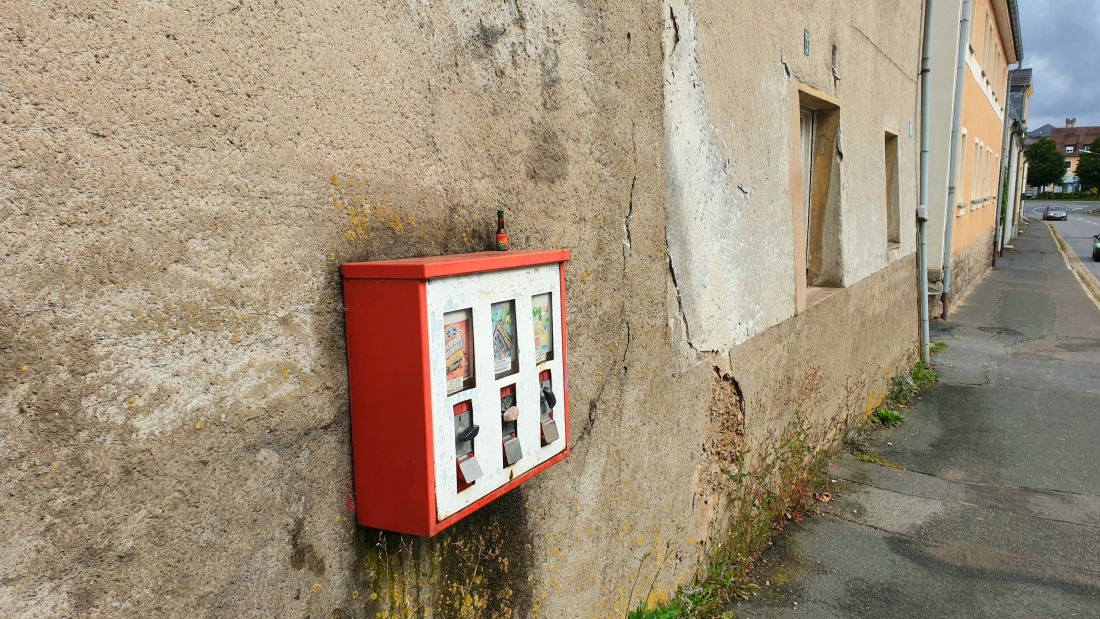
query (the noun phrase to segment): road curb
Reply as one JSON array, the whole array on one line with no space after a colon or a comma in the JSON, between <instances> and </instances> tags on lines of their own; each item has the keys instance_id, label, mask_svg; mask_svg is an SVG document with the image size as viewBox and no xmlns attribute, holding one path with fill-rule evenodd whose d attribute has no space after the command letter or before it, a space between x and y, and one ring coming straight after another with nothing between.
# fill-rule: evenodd
<instances>
[{"instance_id":1,"label":"road curb","mask_svg":"<svg viewBox=\"0 0 1100 619\"><path fill-rule=\"evenodd\" d=\"M1069 246L1054 226L1044 221L1051 233L1068 269L1075 277L1094 304L1100 309L1100 281L1075 253L1068 251Z\"/></svg>"}]
</instances>

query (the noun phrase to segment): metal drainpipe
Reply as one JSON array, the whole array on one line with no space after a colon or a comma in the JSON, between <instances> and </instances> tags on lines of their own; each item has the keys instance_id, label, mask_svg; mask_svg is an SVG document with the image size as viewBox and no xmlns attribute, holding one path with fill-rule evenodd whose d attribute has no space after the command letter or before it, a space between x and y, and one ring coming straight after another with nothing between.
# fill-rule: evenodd
<instances>
[{"instance_id":1,"label":"metal drainpipe","mask_svg":"<svg viewBox=\"0 0 1100 619\"><path fill-rule=\"evenodd\" d=\"M920 313L921 329L920 333L921 353L921 360L926 363L930 363L930 347L929 324L927 256L927 231L928 209L927 205L930 129L929 123L930 109L929 98L930 50L934 0L927 0L926 5L922 49L922 59L920 79L921 98L920 120L919 201L917 216L919 238L918 263L920 286Z\"/></svg>"},{"instance_id":2,"label":"metal drainpipe","mask_svg":"<svg viewBox=\"0 0 1100 619\"><path fill-rule=\"evenodd\" d=\"M960 27L957 68L953 107L952 139L950 153L949 186L946 214L947 218L944 245L943 291L941 295L942 311L942 318L947 319L949 314L950 298L950 278L954 221L956 217L956 190L959 142L964 73L966 66L969 29L969 16L970 0L963 0Z\"/></svg>"},{"instance_id":3,"label":"metal drainpipe","mask_svg":"<svg viewBox=\"0 0 1100 619\"><path fill-rule=\"evenodd\" d=\"M1011 122L1009 112L1009 89L1005 92L1004 120L1003 124L1002 149L1000 159L1000 167L997 197L997 208L995 224L994 248L992 260L992 265L995 266L997 258L1003 250L1003 243L1004 227L1001 222L1003 216L1007 225L1007 209L1002 207L1002 201L1004 197L1004 185L1007 172ZM1019 69L1021 65L1018 58L1015 69Z\"/></svg>"}]
</instances>

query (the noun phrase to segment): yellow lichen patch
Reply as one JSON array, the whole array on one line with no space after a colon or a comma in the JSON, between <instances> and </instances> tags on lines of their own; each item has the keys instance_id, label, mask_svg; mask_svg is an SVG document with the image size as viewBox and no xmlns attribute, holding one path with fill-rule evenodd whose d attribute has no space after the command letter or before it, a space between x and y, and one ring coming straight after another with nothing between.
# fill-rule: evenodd
<instances>
[{"instance_id":1,"label":"yellow lichen patch","mask_svg":"<svg viewBox=\"0 0 1100 619\"><path fill-rule=\"evenodd\" d=\"M350 241L354 240L356 238L356 234L354 230L347 230L345 233L345 237Z\"/></svg>"},{"instance_id":2,"label":"yellow lichen patch","mask_svg":"<svg viewBox=\"0 0 1100 619\"><path fill-rule=\"evenodd\" d=\"M394 231L399 232L404 231L404 225L401 220L400 216L399 216L391 211L391 221L390 226Z\"/></svg>"},{"instance_id":3,"label":"yellow lichen patch","mask_svg":"<svg viewBox=\"0 0 1100 619\"><path fill-rule=\"evenodd\" d=\"M134 407L137 403L137 395L132 395L125 401L125 407L130 408Z\"/></svg>"},{"instance_id":4,"label":"yellow lichen patch","mask_svg":"<svg viewBox=\"0 0 1100 619\"><path fill-rule=\"evenodd\" d=\"M335 172L331 176L331 181L332 185L336 186L340 186L340 181L338 176Z\"/></svg>"},{"instance_id":5,"label":"yellow lichen patch","mask_svg":"<svg viewBox=\"0 0 1100 619\"><path fill-rule=\"evenodd\" d=\"M352 599L354 600L358 599L359 595L359 593L357 590L353 590L352 594L351 595Z\"/></svg>"},{"instance_id":6,"label":"yellow lichen patch","mask_svg":"<svg viewBox=\"0 0 1100 619\"><path fill-rule=\"evenodd\" d=\"M288 367L284 367L282 372L283 376L284 379L288 379L290 375L290 370Z\"/></svg>"},{"instance_id":7,"label":"yellow lichen patch","mask_svg":"<svg viewBox=\"0 0 1100 619\"><path fill-rule=\"evenodd\" d=\"M202 429L202 423L200 422L196 422L194 425L195 429L200 430Z\"/></svg>"},{"instance_id":8,"label":"yellow lichen patch","mask_svg":"<svg viewBox=\"0 0 1100 619\"><path fill-rule=\"evenodd\" d=\"M28 366L24 364L24 365L21 366L21 371L27 372L26 371L28 370Z\"/></svg>"},{"instance_id":9,"label":"yellow lichen patch","mask_svg":"<svg viewBox=\"0 0 1100 619\"><path fill-rule=\"evenodd\" d=\"M314 583L313 588L314 593L320 593L322 590L322 585L319 583Z\"/></svg>"},{"instance_id":10,"label":"yellow lichen patch","mask_svg":"<svg viewBox=\"0 0 1100 619\"><path fill-rule=\"evenodd\" d=\"M51 466L56 469L57 468L59 468L60 464L61 463L57 460L53 460L55 461L51 462Z\"/></svg>"}]
</instances>

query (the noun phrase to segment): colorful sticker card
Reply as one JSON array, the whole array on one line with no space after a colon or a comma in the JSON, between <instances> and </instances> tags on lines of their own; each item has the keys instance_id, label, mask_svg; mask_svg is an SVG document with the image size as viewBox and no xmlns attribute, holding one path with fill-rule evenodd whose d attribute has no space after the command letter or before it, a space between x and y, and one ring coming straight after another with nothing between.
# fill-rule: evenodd
<instances>
[{"instance_id":1,"label":"colorful sticker card","mask_svg":"<svg viewBox=\"0 0 1100 619\"><path fill-rule=\"evenodd\" d=\"M491 309L491 316L493 329L494 372L497 378L513 373L518 371L518 357L516 353L516 346L515 301L506 301L492 304Z\"/></svg>"},{"instance_id":2,"label":"colorful sticker card","mask_svg":"<svg viewBox=\"0 0 1100 619\"><path fill-rule=\"evenodd\" d=\"M444 314L447 395L450 395L474 386L472 346L471 310L465 309Z\"/></svg>"},{"instance_id":3,"label":"colorful sticker card","mask_svg":"<svg viewBox=\"0 0 1100 619\"><path fill-rule=\"evenodd\" d=\"M532 311L534 338L534 349L537 364L553 358L553 327L551 298L551 293L532 296Z\"/></svg>"}]
</instances>

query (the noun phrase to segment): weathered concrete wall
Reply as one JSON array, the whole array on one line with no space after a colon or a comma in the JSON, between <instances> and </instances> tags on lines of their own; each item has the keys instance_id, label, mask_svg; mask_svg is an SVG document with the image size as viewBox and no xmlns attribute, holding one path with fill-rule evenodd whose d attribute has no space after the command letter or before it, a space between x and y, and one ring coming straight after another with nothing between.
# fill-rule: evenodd
<instances>
[{"instance_id":1,"label":"weathered concrete wall","mask_svg":"<svg viewBox=\"0 0 1100 619\"><path fill-rule=\"evenodd\" d=\"M801 3L770 11L758 5L671 0L666 18L665 133L669 185L667 234L671 268L669 309L682 367L713 365L717 384L736 394L737 406L728 407L716 387L705 455L697 476L698 506L720 522L726 510L722 492L738 492L721 472L733 468L758 483L764 454L781 452L789 424L804 424L818 446L836 445L845 430L882 399L888 379L914 361L918 334L915 223L919 126L916 106L921 14L920 3ZM825 225L829 250L838 256L835 277L842 288L805 288L805 256L799 122L800 92L806 92L840 109L835 151L823 153L831 162L829 194L837 200L836 218ZM885 195L884 134L898 136L900 244L888 243ZM810 54L803 52L803 30L809 30ZM729 463L746 454L738 468Z\"/></svg>"},{"instance_id":2,"label":"weathered concrete wall","mask_svg":"<svg viewBox=\"0 0 1100 619\"><path fill-rule=\"evenodd\" d=\"M677 373L667 332L660 7L627 2L429 3L195 2L168 3L6 3L0 6L0 312L1 411L0 606L11 616L373 616L391 596L429 602L458 582L471 593L431 603L443 616L580 616L621 610L643 553L692 536L691 488L711 379L706 368ZM388 540L356 529L351 512L347 392L338 265L343 262L487 249L499 207L505 208L515 247L572 247L568 279L574 456L445 541ZM690 547L664 564L663 585L672 586L693 560Z\"/></svg>"},{"instance_id":3,"label":"weathered concrete wall","mask_svg":"<svg viewBox=\"0 0 1100 619\"><path fill-rule=\"evenodd\" d=\"M829 366L811 401L820 435L848 410L860 410L915 336L911 290L913 151L902 147L903 245L890 255L877 179L884 126L907 134L919 15L909 3L850 2L842 9L804 3L780 16L715 3L408 3L226 2L199 0L168 4L52 3L0 5L0 411L0 606L16 616L375 617L377 613L450 617L621 616L629 606L689 581L719 511L713 487L748 433L762 446L807 375ZM569 246L574 252L567 274L573 457L430 542L354 526L339 263L471 251L489 247L497 207L506 208L513 243L520 248ZM795 318L789 140L792 78L842 98L844 289ZM801 59L801 32L813 28L814 53ZM686 69L690 82L663 82Z\"/></svg>"},{"instance_id":4,"label":"weathered concrete wall","mask_svg":"<svg viewBox=\"0 0 1100 619\"><path fill-rule=\"evenodd\" d=\"M836 280L846 286L915 251L915 226L917 145L916 102L921 17L919 4L860 2L806 4L796 10L770 11L756 5L672 0L666 17L665 122L669 180L668 241L679 306L673 308L694 351L722 351L795 314L800 256L796 255L802 225L792 211L801 209L799 193L788 181L799 173L798 91L803 85L837 100L840 118L835 157L838 169L830 189L839 195L839 216L828 224L826 243L840 258ZM899 136L901 247L889 248L884 197L884 132ZM803 51L803 29L810 30L810 55Z\"/></svg>"},{"instance_id":5,"label":"weathered concrete wall","mask_svg":"<svg viewBox=\"0 0 1100 619\"><path fill-rule=\"evenodd\" d=\"M746 447L757 456L772 445L778 433L797 413L806 416L820 444L837 444L845 432L885 396L890 378L906 371L918 358L917 335L919 327L915 255L896 262L884 270L822 300L796 318L776 326L730 351L730 366L734 367L744 396Z\"/></svg>"}]
</instances>

